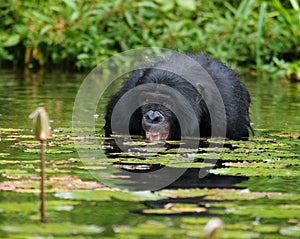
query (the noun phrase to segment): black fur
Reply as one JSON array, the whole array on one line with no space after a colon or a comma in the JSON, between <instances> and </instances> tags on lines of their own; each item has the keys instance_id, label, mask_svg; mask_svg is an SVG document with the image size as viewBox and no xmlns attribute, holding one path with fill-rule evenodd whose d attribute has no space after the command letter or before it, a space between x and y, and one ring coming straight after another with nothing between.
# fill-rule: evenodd
<instances>
[{"instance_id":1,"label":"black fur","mask_svg":"<svg viewBox=\"0 0 300 239\"><path fill-rule=\"evenodd\" d=\"M211 137L211 119L208 107L218 112L218 110L221 106L215 100L215 96L211 87L200 75L193 76L200 80L196 83L196 87L182 77L185 74L193 75L194 70L187 58L197 62L203 67L213 80L219 91L223 101L226 113L226 137L229 139L239 140L248 138L250 125L249 114L250 96L244 85L240 82L239 78L234 71L217 60L213 60L206 55L188 54L186 57L179 54L174 54L169 57L162 58L151 64L145 65L131 73L128 78L125 78L124 83L117 93L113 95L107 106L107 110L105 118L106 122L104 127L106 137L114 133L121 134L127 131L122 132L123 126L119 128L119 132L112 132L112 127L111 123L113 110L124 94L133 89L144 84L151 83L159 85L161 84L169 87L180 93L187 101L183 102L180 98L178 94L165 94L164 89L159 87L154 92L152 87L147 94L147 88L143 89L150 98L154 96L154 102L150 101L149 105L145 100L142 106L137 109L128 116L126 104L135 104L136 101L143 101L138 93L134 99L124 101L118 116L119 124L127 117L130 117L129 124L129 133L132 135L139 135L146 138L144 127L141 125L144 123L143 118L146 112L153 111L162 113L164 120L163 124L168 123L168 139L179 139L186 136L197 136L197 129L200 129L200 137ZM181 76L171 72L176 69L183 73ZM155 103L155 98L160 98L164 104ZM175 115L181 115L180 121ZM156 69L162 67L169 70ZM189 127L183 128L182 124ZM196 120L192 117L196 115ZM203 93L199 95L199 91Z\"/></svg>"}]
</instances>

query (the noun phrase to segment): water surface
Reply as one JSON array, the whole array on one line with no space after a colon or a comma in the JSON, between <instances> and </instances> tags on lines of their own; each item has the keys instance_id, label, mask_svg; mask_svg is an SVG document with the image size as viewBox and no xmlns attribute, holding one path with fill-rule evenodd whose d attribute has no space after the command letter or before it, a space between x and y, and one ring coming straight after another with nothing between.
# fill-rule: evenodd
<instances>
[{"instance_id":1,"label":"water surface","mask_svg":"<svg viewBox=\"0 0 300 239\"><path fill-rule=\"evenodd\" d=\"M283 80L261 81L255 77L242 78L252 96L251 114L252 126L256 135L251 137L249 142L233 142L234 150L226 148L221 157L221 167L214 169L213 173L201 181L197 180L197 167L201 164L200 160L193 163L188 175L165 190L137 194L125 192L118 192L116 188L108 189L89 173L94 170L104 170L109 162L117 163L140 164L139 160L125 154L118 154L108 160L99 150L99 157L90 166L82 164L74 147L71 130L74 101L79 87L87 74L83 73L58 70L48 71L35 71L8 69L1 69L0 77L0 189L0 238L63 238L76 236L83 238L199 238L205 223L213 216L219 216L227 225L222 238L300 238L300 213L299 202L300 198L299 181L300 146L299 142L300 122L300 84L292 84ZM32 121L27 117L38 106L44 106L49 114L53 135L48 147L47 164L48 191L47 196L47 211L48 223L42 227L38 220L38 170L39 164L38 145L31 135ZM109 95L117 88L117 84L108 90L100 102L98 115L95 119L97 124L97 136L102 142L104 108ZM153 157L154 162L169 160L172 155L171 151L162 156ZM179 160L184 160L187 152Z\"/></svg>"}]
</instances>

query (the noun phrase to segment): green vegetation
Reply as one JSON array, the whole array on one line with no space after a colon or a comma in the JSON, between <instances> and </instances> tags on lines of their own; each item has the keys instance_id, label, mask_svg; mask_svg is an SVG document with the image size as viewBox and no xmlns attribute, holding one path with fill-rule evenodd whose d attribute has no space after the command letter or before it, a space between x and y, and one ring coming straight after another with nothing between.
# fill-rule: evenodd
<instances>
[{"instance_id":1,"label":"green vegetation","mask_svg":"<svg viewBox=\"0 0 300 239\"><path fill-rule=\"evenodd\" d=\"M119 238L123 239L156 238L166 239L171 238L214 238L205 236L208 227L204 225L212 221L222 223L223 220L225 226L219 237L224 239L255 238L279 239L299 238L300 232L299 147L299 133L278 132L264 137L253 137L248 141L230 141L234 149L224 148L220 154L220 161L223 167L210 171L218 180L222 180L222 176L248 176L249 179L236 184L234 188L218 187L195 187L162 189L155 191L133 191L121 190L117 187L109 187L98 181L92 174L107 170L108 164L120 162L130 165L142 165L151 161L117 156L111 159L99 153L99 158L90 160L89 164L83 165L75 152L74 137L67 137L72 132L66 128L60 128L58 133L54 133L47 146L46 176L46 206L47 224L39 223L38 197L39 185L37 153L39 146L29 130L0 128L1 144L4 144L5 153L0 154L0 199L0 237L9 239L38 238ZM196 154L192 167L203 166L197 164L197 160L209 155L214 156L215 149L204 148L208 151ZM153 164L160 162L164 165L168 165L164 158L177 154L176 150L171 150L168 155L161 155L151 158ZM178 167L183 166L183 158L176 158L180 161L173 163ZM101 142L107 138L95 135ZM188 152L188 148L179 152L181 154ZM217 224L213 224L211 230L216 229ZM125 184L126 179L119 175ZM209 219L217 216L220 219ZM119 174L114 174L115 180Z\"/></svg>"},{"instance_id":2,"label":"green vegetation","mask_svg":"<svg viewBox=\"0 0 300 239\"><path fill-rule=\"evenodd\" d=\"M0 61L2 65L12 63L16 65L23 64L31 66L55 65L82 68L90 68L115 53L140 47L151 46L170 48L182 51L192 50L197 51L203 51L232 65L236 65L250 69L254 69L283 74L292 79L300 79L299 65L300 47L298 43L300 36L299 26L300 20L300 13L298 1L293 0L241 1L216 1L174 0L167 1L159 0L142 0L138 1L122 0L93 1L95 0L31 1L9 0L1 3L0 20Z\"/></svg>"}]
</instances>

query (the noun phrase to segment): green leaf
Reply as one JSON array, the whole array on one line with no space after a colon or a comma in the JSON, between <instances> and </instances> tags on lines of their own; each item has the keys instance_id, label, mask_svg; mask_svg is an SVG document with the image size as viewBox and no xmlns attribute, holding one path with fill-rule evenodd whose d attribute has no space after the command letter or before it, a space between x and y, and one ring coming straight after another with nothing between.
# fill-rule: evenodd
<instances>
[{"instance_id":1,"label":"green leaf","mask_svg":"<svg viewBox=\"0 0 300 239\"><path fill-rule=\"evenodd\" d=\"M83 225L68 223L50 223L43 225L43 226L43 227L36 225L30 224L32 225L23 224L25 225L16 225L10 224L4 225L1 229L7 233L12 233L16 234L25 233L30 234L28 233L35 234L48 235L50 231L53 235L63 235L65 236L70 235L70 231L74 237L74 235L87 234L92 234L101 233L105 229L96 225Z\"/></svg>"},{"instance_id":2,"label":"green leaf","mask_svg":"<svg viewBox=\"0 0 300 239\"><path fill-rule=\"evenodd\" d=\"M214 169L210 170L210 173L215 174L225 175L240 176L246 176L250 177L257 176L268 176L295 177L299 177L300 175L300 174L299 170L295 170L283 168L277 168L273 167L275 168L226 168Z\"/></svg>"},{"instance_id":3,"label":"green leaf","mask_svg":"<svg viewBox=\"0 0 300 239\"><path fill-rule=\"evenodd\" d=\"M77 56L78 61L79 60L88 59L89 57L89 55L84 53L80 54Z\"/></svg>"},{"instance_id":4,"label":"green leaf","mask_svg":"<svg viewBox=\"0 0 300 239\"><path fill-rule=\"evenodd\" d=\"M292 226L288 227L282 228L280 230L280 234L288 236L297 237L297 238L300 237L300 227L298 226Z\"/></svg>"},{"instance_id":5,"label":"green leaf","mask_svg":"<svg viewBox=\"0 0 300 239\"><path fill-rule=\"evenodd\" d=\"M294 10L299 11L299 5L297 1L295 0L290 0L291 5L293 6Z\"/></svg>"},{"instance_id":6,"label":"green leaf","mask_svg":"<svg viewBox=\"0 0 300 239\"><path fill-rule=\"evenodd\" d=\"M32 11L31 14L34 19L35 17L35 21L40 22L38 21L43 22L51 23L51 24L55 22L55 18L52 17L38 11Z\"/></svg>"},{"instance_id":7,"label":"green leaf","mask_svg":"<svg viewBox=\"0 0 300 239\"><path fill-rule=\"evenodd\" d=\"M12 35L8 37L8 38L3 44L4 47L11 47L17 45L20 41L20 36L16 34L14 35Z\"/></svg>"},{"instance_id":8,"label":"green leaf","mask_svg":"<svg viewBox=\"0 0 300 239\"><path fill-rule=\"evenodd\" d=\"M177 4L181 7L187 10L194 11L196 10L196 5L195 0L176 0Z\"/></svg>"},{"instance_id":9,"label":"green leaf","mask_svg":"<svg viewBox=\"0 0 300 239\"><path fill-rule=\"evenodd\" d=\"M40 34L42 35L49 31L52 27L51 25L47 25L41 29Z\"/></svg>"},{"instance_id":10,"label":"green leaf","mask_svg":"<svg viewBox=\"0 0 300 239\"><path fill-rule=\"evenodd\" d=\"M126 9L124 12L125 18L129 26L132 27L134 26L134 21L133 16L131 12L132 11L130 11Z\"/></svg>"},{"instance_id":11,"label":"green leaf","mask_svg":"<svg viewBox=\"0 0 300 239\"><path fill-rule=\"evenodd\" d=\"M59 192L55 192L55 197L66 199L80 200L95 201L109 201L113 198L126 201L136 201L155 200L165 198L165 197L154 194L148 191L134 192L111 191L109 191L102 190L102 191L80 190L75 190L77 191Z\"/></svg>"},{"instance_id":12,"label":"green leaf","mask_svg":"<svg viewBox=\"0 0 300 239\"><path fill-rule=\"evenodd\" d=\"M173 1L165 1L161 8L161 9L163 12L167 12L173 9L175 5L175 2Z\"/></svg>"},{"instance_id":13,"label":"green leaf","mask_svg":"<svg viewBox=\"0 0 300 239\"><path fill-rule=\"evenodd\" d=\"M73 0L63 0L63 3L64 1L66 5L74 10L76 10L77 7L75 1Z\"/></svg>"}]
</instances>

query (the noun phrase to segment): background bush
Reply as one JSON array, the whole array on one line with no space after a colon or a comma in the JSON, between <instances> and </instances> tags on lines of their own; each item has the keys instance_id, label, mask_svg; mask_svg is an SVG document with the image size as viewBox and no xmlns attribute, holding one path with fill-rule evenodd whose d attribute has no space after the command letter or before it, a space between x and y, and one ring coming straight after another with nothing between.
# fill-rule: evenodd
<instances>
[{"instance_id":1,"label":"background bush","mask_svg":"<svg viewBox=\"0 0 300 239\"><path fill-rule=\"evenodd\" d=\"M284 1L277 0L259 1L254 0L234 1L217 0L213 1L197 0L141 0L137 1L127 0L65 0L61 1L51 0L46 1L16 0L9 0L1 2L0 21L0 62L4 64L55 65L82 68L91 68L109 56L119 52L140 47L151 46L170 48L181 51L204 51L213 56L231 64L246 67L250 69L258 68L272 71L289 67L290 62L297 66L300 53L300 33L299 29L300 17L299 5L296 0Z\"/></svg>"}]
</instances>

